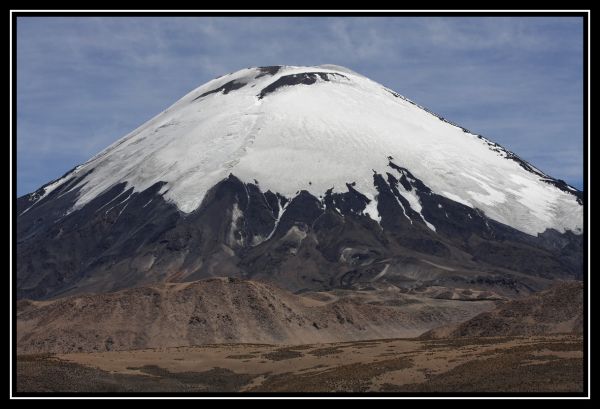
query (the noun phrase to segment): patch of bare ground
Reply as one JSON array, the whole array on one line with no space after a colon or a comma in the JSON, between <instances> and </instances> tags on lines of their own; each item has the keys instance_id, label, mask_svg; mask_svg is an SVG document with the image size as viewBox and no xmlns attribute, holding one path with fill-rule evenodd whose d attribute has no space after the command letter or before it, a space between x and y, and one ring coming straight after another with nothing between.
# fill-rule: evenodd
<instances>
[{"instance_id":1,"label":"patch of bare ground","mask_svg":"<svg viewBox=\"0 0 600 409\"><path fill-rule=\"evenodd\" d=\"M551 354L555 354L559 352L576 352L582 354L583 352L583 344L581 338L577 339L561 338L551 341L535 342L533 339L531 343L526 343L527 338L523 338L523 342L522 344L510 347L510 352L515 353L528 353L539 354L543 351ZM498 354L502 354L506 352L506 348L495 348L479 353L482 356Z\"/></svg>"},{"instance_id":2,"label":"patch of bare ground","mask_svg":"<svg viewBox=\"0 0 600 409\"><path fill-rule=\"evenodd\" d=\"M412 366L410 359L403 358L394 359L367 363L359 363L344 365L321 371L300 374L296 373L286 373L269 377L259 386L251 390L257 392L265 391L274 392L283 392L287 391L304 392L364 392L368 391L371 384L371 379L385 372L407 368Z\"/></svg>"},{"instance_id":3,"label":"patch of bare ground","mask_svg":"<svg viewBox=\"0 0 600 409\"><path fill-rule=\"evenodd\" d=\"M314 345L309 344L307 345L294 345L287 348L291 350L296 350L296 351L300 350L305 350L314 348Z\"/></svg>"},{"instance_id":4,"label":"patch of bare ground","mask_svg":"<svg viewBox=\"0 0 600 409\"><path fill-rule=\"evenodd\" d=\"M230 355L225 358L232 359L249 359L257 357L255 356L257 355L249 354L240 354L236 355Z\"/></svg>"},{"instance_id":5,"label":"patch of bare ground","mask_svg":"<svg viewBox=\"0 0 600 409\"><path fill-rule=\"evenodd\" d=\"M309 352L311 355L320 357L322 356L326 356L343 353L343 349L342 349L338 346L334 346L336 347L329 347L316 349Z\"/></svg>"},{"instance_id":6,"label":"patch of bare ground","mask_svg":"<svg viewBox=\"0 0 600 409\"><path fill-rule=\"evenodd\" d=\"M500 304L495 310L483 312L461 323L445 325L426 332L420 335L421 339L492 337L500 335L515 336L528 336L570 333L583 334L583 283L579 281L565 281L556 283L548 289L521 299L513 300Z\"/></svg>"},{"instance_id":7,"label":"patch of bare ground","mask_svg":"<svg viewBox=\"0 0 600 409\"><path fill-rule=\"evenodd\" d=\"M304 355L300 352L298 352L291 349L287 349L279 349L275 351L267 353L262 355L262 357L273 361L277 361L290 359L302 357Z\"/></svg>"},{"instance_id":8,"label":"patch of bare ground","mask_svg":"<svg viewBox=\"0 0 600 409\"><path fill-rule=\"evenodd\" d=\"M153 376L201 389L201 390L218 392L227 391L238 390L249 382L254 377L247 374L239 374L227 369L218 367L207 371L197 372L188 371L186 372L172 372L155 365L148 365L138 368L129 368L136 370L136 369Z\"/></svg>"},{"instance_id":9,"label":"patch of bare ground","mask_svg":"<svg viewBox=\"0 0 600 409\"><path fill-rule=\"evenodd\" d=\"M577 335L552 335L548 336L471 338L435 340L391 339L374 341L292 346L230 344L90 353L19 355L17 361L17 389L21 392L236 392L406 392L418 394L424 392L575 392L583 389L583 338Z\"/></svg>"},{"instance_id":10,"label":"patch of bare ground","mask_svg":"<svg viewBox=\"0 0 600 409\"><path fill-rule=\"evenodd\" d=\"M153 391L162 392L166 391L187 392L193 392L195 389L182 384L158 377L153 377L119 374L115 374L102 370L64 361L51 357L36 356L38 357L27 356L17 358L17 378L16 386L17 392L26 393L34 392L38 393L51 392L85 392L98 393L121 392L148 392Z\"/></svg>"},{"instance_id":11,"label":"patch of bare ground","mask_svg":"<svg viewBox=\"0 0 600 409\"><path fill-rule=\"evenodd\" d=\"M424 382L405 385L383 384L380 391L393 392L582 392L584 378L582 360L575 358L562 359L555 356L542 357L509 350L501 354L485 359L476 359L463 363L448 371L431 377Z\"/></svg>"},{"instance_id":12,"label":"patch of bare ground","mask_svg":"<svg viewBox=\"0 0 600 409\"><path fill-rule=\"evenodd\" d=\"M155 365L149 365L139 368L128 368L148 375L138 375L113 373L99 369L64 361L54 357L38 355L19 357L17 361L17 391L22 393L35 392L91 392L95 393L128 392L215 392L237 391L255 376L244 374L238 374L228 369L222 368L214 368L210 370L197 372L171 372Z\"/></svg>"}]
</instances>

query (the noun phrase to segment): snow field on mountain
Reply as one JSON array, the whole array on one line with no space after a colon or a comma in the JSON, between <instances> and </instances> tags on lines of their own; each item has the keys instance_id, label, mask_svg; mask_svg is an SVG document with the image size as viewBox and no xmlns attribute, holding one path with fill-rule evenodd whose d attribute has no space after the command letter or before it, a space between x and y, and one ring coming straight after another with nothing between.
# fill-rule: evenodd
<instances>
[{"instance_id":1,"label":"snow field on mountain","mask_svg":"<svg viewBox=\"0 0 600 409\"><path fill-rule=\"evenodd\" d=\"M483 211L488 217L533 235L551 227L560 231L581 229L582 225L582 209L574 196L540 180L539 176L524 169L516 162L495 151L482 139L444 121L406 100L395 96L382 86L349 70L332 66L316 67L284 67L274 75L263 75L259 68L246 69L215 79L188 94L169 108L109 147L74 171L79 175L94 169L78 186L80 194L75 207L79 208L115 184L125 182L136 191L141 191L160 181L168 182L160 191L183 212L189 213L199 206L208 189L231 174L247 182L258 181L260 188L291 197L303 188L318 197L333 187L335 192L346 192L346 183L356 182L355 189L372 199L376 199L377 191L373 183L373 174L398 173L388 166L388 156L392 156L394 163L407 169L436 193ZM339 73L326 81L319 78L316 83L280 87L260 100L257 96L261 90L283 76L306 72ZM421 212L418 193L399 190L415 211ZM232 81L246 83L242 88L200 96ZM380 219L373 200L365 211L375 220Z\"/></svg>"}]
</instances>

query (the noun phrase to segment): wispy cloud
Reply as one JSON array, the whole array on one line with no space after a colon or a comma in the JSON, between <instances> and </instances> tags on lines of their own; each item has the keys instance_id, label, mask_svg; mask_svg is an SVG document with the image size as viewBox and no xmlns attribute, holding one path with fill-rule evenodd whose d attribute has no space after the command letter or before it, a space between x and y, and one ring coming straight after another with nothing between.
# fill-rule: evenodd
<instances>
[{"instance_id":1,"label":"wispy cloud","mask_svg":"<svg viewBox=\"0 0 600 409\"><path fill-rule=\"evenodd\" d=\"M81 162L162 110L190 90L215 77L244 67L275 64L310 65L329 63L347 66L387 86L445 116L508 147L551 174L577 184L582 178L582 24L578 18L370 18L363 17L267 18L117 18L89 17L85 18L20 18L17 25L18 79L18 194L26 193Z\"/></svg>"}]
</instances>

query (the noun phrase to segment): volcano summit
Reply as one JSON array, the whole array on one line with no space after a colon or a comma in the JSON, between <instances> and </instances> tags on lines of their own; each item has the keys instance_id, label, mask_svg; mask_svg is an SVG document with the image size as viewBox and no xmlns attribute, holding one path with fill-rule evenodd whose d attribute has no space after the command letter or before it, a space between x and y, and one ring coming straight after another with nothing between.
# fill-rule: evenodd
<instances>
[{"instance_id":1,"label":"volcano summit","mask_svg":"<svg viewBox=\"0 0 600 409\"><path fill-rule=\"evenodd\" d=\"M295 293L341 290L366 291L384 288L429 292L454 299L461 294L439 288L467 288L485 297L514 297L546 288L555 279L581 279L583 210L582 192L548 175L497 144L440 117L395 92L359 74L339 66L325 65L313 67L273 66L244 69L212 80L189 93L164 111L60 178L17 200L17 286L19 298L42 299L86 293L102 293L155 284L192 281L218 276L266 281Z\"/></svg>"}]
</instances>

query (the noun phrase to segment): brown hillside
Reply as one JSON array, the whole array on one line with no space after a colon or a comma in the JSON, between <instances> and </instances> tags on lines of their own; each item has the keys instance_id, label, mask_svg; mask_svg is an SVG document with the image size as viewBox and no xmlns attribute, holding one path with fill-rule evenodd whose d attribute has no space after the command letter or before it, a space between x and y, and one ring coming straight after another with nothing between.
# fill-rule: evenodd
<instances>
[{"instance_id":1,"label":"brown hillside","mask_svg":"<svg viewBox=\"0 0 600 409\"><path fill-rule=\"evenodd\" d=\"M583 330L583 283L579 281L564 281L556 284L548 289L520 300L508 301L492 311L484 312L465 322L458 324L453 324L432 330L422 335L423 338L485 337L492 336L519 336L544 335L562 333L576 333L581 334Z\"/></svg>"},{"instance_id":2,"label":"brown hillside","mask_svg":"<svg viewBox=\"0 0 600 409\"><path fill-rule=\"evenodd\" d=\"M402 303L366 302L353 298L301 296L264 283L227 278L216 278L188 283L170 283L103 294L75 296L49 301L21 301L18 316L18 353L71 352L84 352L182 346L217 343L274 343L295 344L360 340L377 338L414 337L432 328L469 319L481 311L493 308L492 301L462 301L412 297Z\"/></svg>"}]
</instances>

